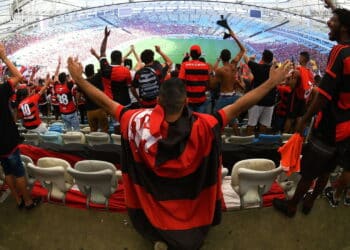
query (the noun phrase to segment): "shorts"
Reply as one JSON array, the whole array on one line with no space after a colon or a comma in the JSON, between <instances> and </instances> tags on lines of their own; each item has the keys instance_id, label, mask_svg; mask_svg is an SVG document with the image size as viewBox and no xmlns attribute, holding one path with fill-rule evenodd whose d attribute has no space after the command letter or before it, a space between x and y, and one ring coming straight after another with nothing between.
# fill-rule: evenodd
<instances>
[{"instance_id":1,"label":"shorts","mask_svg":"<svg viewBox=\"0 0 350 250\"><path fill-rule=\"evenodd\" d=\"M337 163L346 171L350 171L350 138L347 139L340 142L337 142Z\"/></svg>"},{"instance_id":2,"label":"shorts","mask_svg":"<svg viewBox=\"0 0 350 250\"><path fill-rule=\"evenodd\" d=\"M25 176L25 170L20 156L20 152L19 149L16 149L13 153L6 157L0 157L0 162L3 168L5 175L12 175L16 177L17 178Z\"/></svg>"},{"instance_id":3,"label":"shorts","mask_svg":"<svg viewBox=\"0 0 350 250\"><path fill-rule=\"evenodd\" d=\"M248 112L248 126L253 126L255 127L258 123L262 125L267 127L271 127L271 123L273 114L274 106L261 106L255 105L249 109Z\"/></svg>"},{"instance_id":4,"label":"shorts","mask_svg":"<svg viewBox=\"0 0 350 250\"><path fill-rule=\"evenodd\" d=\"M312 180L327 173L331 173L335 168L337 164L337 155L336 148L328 145L324 143L320 140L314 137L312 137L307 144L303 147L302 151L301 168L301 174L304 178Z\"/></svg>"}]
</instances>

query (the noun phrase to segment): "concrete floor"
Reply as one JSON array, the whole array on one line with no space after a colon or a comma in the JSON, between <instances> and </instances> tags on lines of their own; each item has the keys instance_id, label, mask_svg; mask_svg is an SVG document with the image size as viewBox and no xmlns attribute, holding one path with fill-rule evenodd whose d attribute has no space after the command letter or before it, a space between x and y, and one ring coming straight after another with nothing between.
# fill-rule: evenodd
<instances>
[{"instance_id":1,"label":"concrete floor","mask_svg":"<svg viewBox=\"0 0 350 250\"><path fill-rule=\"evenodd\" d=\"M43 203L33 211L17 211L13 198L8 198L4 203L0 203L0 250L89 250L103 249L130 250L153 250L152 244L137 234L130 223L126 214L76 209L56 204ZM243 210L224 213L222 224L212 229L201 250L220 250L233 249L238 250L263 249L272 250L276 249L289 250L301 249L310 250L328 249L333 250L350 250L350 207L341 206L337 208L330 208L325 199L318 199L316 203L314 209L310 215L306 216L299 213L292 219L284 217L270 208Z\"/></svg>"}]
</instances>

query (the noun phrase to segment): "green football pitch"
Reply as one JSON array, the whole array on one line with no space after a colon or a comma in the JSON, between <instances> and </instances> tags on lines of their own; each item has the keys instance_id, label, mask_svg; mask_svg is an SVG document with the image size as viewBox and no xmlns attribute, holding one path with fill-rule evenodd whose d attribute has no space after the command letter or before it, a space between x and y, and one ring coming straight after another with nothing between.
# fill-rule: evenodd
<instances>
[{"instance_id":1,"label":"green football pitch","mask_svg":"<svg viewBox=\"0 0 350 250\"><path fill-rule=\"evenodd\" d=\"M140 55L143 50L147 49L151 49L155 51L154 45L159 45L164 53L169 56L174 63L181 63L184 55L189 49L192 45L197 44L201 46L202 51L202 55L208 63L214 64L220 53L222 49L228 49L232 52L232 57L235 56L238 51L238 47L232 39L228 40L222 40L195 38L186 39L174 38L169 38L153 37L151 38L146 38L143 40L139 40L134 43L137 53ZM122 48L123 55L129 50L129 46L133 43L125 43L121 46ZM155 52L155 60L163 61L159 54ZM131 55L129 58L134 59Z\"/></svg>"}]
</instances>

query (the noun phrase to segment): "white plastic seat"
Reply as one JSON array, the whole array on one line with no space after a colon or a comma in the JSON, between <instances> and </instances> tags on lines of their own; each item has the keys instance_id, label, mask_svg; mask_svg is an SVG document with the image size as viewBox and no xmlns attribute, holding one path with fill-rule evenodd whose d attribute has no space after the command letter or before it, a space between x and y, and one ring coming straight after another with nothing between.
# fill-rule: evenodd
<instances>
[{"instance_id":1,"label":"white plastic seat","mask_svg":"<svg viewBox=\"0 0 350 250\"><path fill-rule=\"evenodd\" d=\"M85 135L87 142L90 146L96 145L107 144L110 142L110 138L109 134L108 134L104 132L92 132L90 133Z\"/></svg>"},{"instance_id":2,"label":"white plastic seat","mask_svg":"<svg viewBox=\"0 0 350 250\"><path fill-rule=\"evenodd\" d=\"M62 139L64 144L76 143L85 144L85 135L81 132L73 131L69 131L71 132L66 132L66 133L61 135Z\"/></svg>"},{"instance_id":3,"label":"white plastic seat","mask_svg":"<svg viewBox=\"0 0 350 250\"><path fill-rule=\"evenodd\" d=\"M81 192L87 196L86 202L86 206L89 207L89 203L91 202L99 204L104 204L108 210L108 203L110 195L114 193L117 187L118 182L117 179L117 171L114 165L111 163L103 161L91 160L84 160L76 163L74 168L68 168L68 172L73 176L78 187Z\"/></svg>"},{"instance_id":4,"label":"white plastic seat","mask_svg":"<svg viewBox=\"0 0 350 250\"><path fill-rule=\"evenodd\" d=\"M28 168L28 165L29 163L34 164L33 160L28 156L24 155L20 154L21 160L24 166L25 171L25 175L27 182L27 188L31 191L34 184L36 180L35 178Z\"/></svg>"},{"instance_id":5,"label":"white plastic seat","mask_svg":"<svg viewBox=\"0 0 350 250\"><path fill-rule=\"evenodd\" d=\"M65 204L65 199L67 191L71 188L72 184L66 182L65 179L66 170L64 167L60 166L45 168L38 167L31 163L28 163L28 168L35 178L41 182L44 188L45 187L48 191L47 198L49 202L51 197L62 200L63 204Z\"/></svg>"},{"instance_id":6,"label":"white plastic seat","mask_svg":"<svg viewBox=\"0 0 350 250\"><path fill-rule=\"evenodd\" d=\"M278 175L282 172L282 167L276 168L274 162L268 159L248 159L237 162L233 167L231 177L231 185L232 187L240 197L241 201L241 207L243 208L262 207L263 203L262 195L270 190L272 184L276 179Z\"/></svg>"},{"instance_id":7,"label":"white plastic seat","mask_svg":"<svg viewBox=\"0 0 350 250\"><path fill-rule=\"evenodd\" d=\"M254 135L246 136L233 136L233 135L225 139L225 143L236 144L242 145L245 144L252 144L254 141L255 137Z\"/></svg>"},{"instance_id":8,"label":"white plastic seat","mask_svg":"<svg viewBox=\"0 0 350 250\"><path fill-rule=\"evenodd\" d=\"M22 136L23 136L25 140L24 139L24 143L30 144L36 146L38 146L40 141L40 137L39 133L35 132L27 131L27 132L22 134Z\"/></svg>"},{"instance_id":9,"label":"white plastic seat","mask_svg":"<svg viewBox=\"0 0 350 250\"><path fill-rule=\"evenodd\" d=\"M113 144L120 145L121 145L121 135L117 134L111 134L112 139L113 143Z\"/></svg>"},{"instance_id":10,"label":"white plastic seat","mask_svg":"<svg viewBox=\"0 0 350 250\"><path fill-rule=\"evenodd\" d=\"M85 134L86 134L90 133L91 129L89 126L87 127L81 128L80 131Z\"/></svg>"},{"instance_id":11,"label":"white plastic seat","mask_svg":"<svg viewBox=\"0 0 350 250\"><path fill-rule=\"evenodd\" d=\"M293 134L285 133L284 132L281 136L283 144L284 143L286 143Z\"/></svg>"},{"instance_id":12,"label":"white plastic seat","mask_svg":"<svg viewBox=\"0 0 350 250\"><path fill-rule=\"evenodd\" d=\"M42 140L42 141L47 142L53 143L61 145L62 143L61 133L54 131L49 131L44 134L41 134L40 136Z\"/></svg>"}]
</instances>

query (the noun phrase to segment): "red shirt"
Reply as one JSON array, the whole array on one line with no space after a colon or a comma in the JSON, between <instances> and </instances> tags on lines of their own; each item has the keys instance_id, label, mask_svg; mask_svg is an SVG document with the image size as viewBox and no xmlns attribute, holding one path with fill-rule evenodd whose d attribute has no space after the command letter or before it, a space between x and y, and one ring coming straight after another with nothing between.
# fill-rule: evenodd
<instances>
[{"instance_id":1,"label":"red shirt","mask_svg":"<svg viewBox=\"0 0 350 250\"><path fill-rule=\"evenodd\" d=\"M18 107L18 112L19 110L20 117L23 117L23 126L28 129L34 129L40 125L41 124L41 120L39 114L38 103L41 96L39 94L35 94L33 95L28 97L21 101L21 102Z\"/></svg>"},{"instance_id":2,"label":"red shirt","mask_svg":"<svg viewBox=\"0 0 350 250\"><path fill-rule=\"evenodd\" d=\"M72 92L73 84L71 83L67 83L59 84L61 83L56 83L54 89L55 87L55 93L57 94L57 98L59 102L59 107L61 115L62 114L70 114L76 111L76 106L74 101Z\"/></svg>"}]
</instances>

